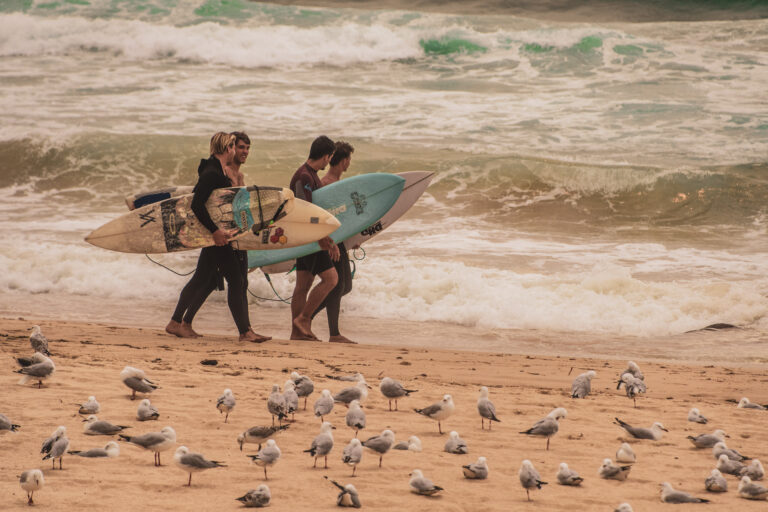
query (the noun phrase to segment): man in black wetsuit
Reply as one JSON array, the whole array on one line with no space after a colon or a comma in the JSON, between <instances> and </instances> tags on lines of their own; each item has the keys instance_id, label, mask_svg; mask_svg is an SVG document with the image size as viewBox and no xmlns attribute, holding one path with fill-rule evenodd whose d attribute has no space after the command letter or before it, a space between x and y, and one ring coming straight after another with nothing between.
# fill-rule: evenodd
<instances>
[{"instance_id":1,"label":"man in black wetsuit","mask_svg":"<svg viewBox=\"0 0 768 512\"><path fill-rule=\"evenodd\" d=\"M297 259L296 266L296 281L291 304L292 320L291 340L319 340L311 331L312 316L329 293L337 285L337 275L333 262L339 258L339 250L330 237L326 237L318 242L322 250ZM307 161L296 171L291 180L290 187L297 198L312 202L312 192L323 186L317 173L328 165L335 150L335 144L331 139L323 135L313 141ZM315 275L320 276L320 282L310 291Z\"/></svg>"},{"instance_id":2,"label":"man in black wetsuit","mask_svg":"<svg viewBox=\"0 0 768 512\"><path fill-rule=\"evenodd\" d=\"M235 135L219 132L212 137L210 145L211 158L201 161L198 171L199 178L195 188L191 207L201 224L211 231L215 245L201 250L196 270L193 276L181 292L178 303L171 320L167 326L165 331L180 337L195 337L199 336L191 327L191 321L200 306L211 291L211 284L219 273L228 283L228 305L239 332L241 341L261 342L271 338L258 335L252 331L250 325L247 299L244 288L248 280L243 274L242 258L228 243L229 239L237 230L222 230L215 225L208 214L205 204L213 190L232 186L239 182L238 175L230 166L235 154Z\"/></svg>"}]
</instances>

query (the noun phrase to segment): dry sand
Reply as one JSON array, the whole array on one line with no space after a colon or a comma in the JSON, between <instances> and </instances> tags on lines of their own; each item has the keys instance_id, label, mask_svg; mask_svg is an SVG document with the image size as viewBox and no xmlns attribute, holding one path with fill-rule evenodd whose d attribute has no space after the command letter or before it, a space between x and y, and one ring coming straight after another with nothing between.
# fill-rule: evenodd
<instances>
[{"instance_id":1,"label":"dry sand","mask_svg":"<svg viewBox=\"0 0 768 512\"><path fill-rule=\"evenodd\" d=\"M768 412L737 409L731 401L746 396L759 403L767 403L765 365L734 368L639 361L650 389L635 409L614 383L626 360L516 355L370 345L347 346L276 340L260 345L233 342L230 337L209 336L199 340L179 340L157 330L27 318L0 320L0 343L5 361L0 411L22 427L18 433L0 437L0 510L27 510L25 492L19 488L18 475L25 469L40 468L45 472L46 487L35 495L36 509L67 510L93 505L101 510L227 510L241 508L235 498L263 483L263 472L244 455L257 452L254 444L240 452L235 436L250 426L271 424L265 403L273 382L282 385L294 369L315 379L316 392L288 430L275 438L284 455L269 474L273 510L335 510L336 490L323 476L357 486L365 510L387 510L611 510L625 500L638 512L659 508L659 483L663 481L714 501L707 510L765 510L766 502L749 502L736 496L737 478L728 476L730 492L718 496L704 492L703 481L716 463L709 450L695 450L685 437L722 428L730 434L729 446L768 462ZM172 464L172 452L163 453L163 467L153 467L151 453L122 443L119 458L92 460L66 456L63 471L51 471L50 461L40 461L40 443L60 425L66 426L73 450L101 447L110 439L85 435L75 404L94 394L103 407L99 418L134 427L129 432L139 434L173 425L180 444L229 466L193 475L191 488L185 487L188 476ZM310 408L324 387L336 392L349 384L331 378L361 371L373 387L364 408L369 422L362 440L389 427L400 441L417 434L425 445L422 453L394 451L386 455L381 470L376 456L366 452L354 478L340 459L343 446L355 435L344 423L345 408L337 406L330 416L336 444L329 458L329 469L312 469L312 458L305 452L320 427ZM660 420L670 431L660 442L629 440L639 458L626 483L598 479L597 472L603 458L612 457L626 435L612 423L614 416L643 427ZM41 388L19 385L12 357L30 354L28 335L34 323L39 323L50 340L57 374ZM118 374L126 364L141 368L162 387L149 397L160 410L160 421L140 423L134 419L139 400L132 401ZM447 435L439 436L436 423L412 411L437 401L445 392L453 395L457 412L443 423L444 431L457 430L470 447L468 455L452 455L442 451ZM547 452L544 440L518 434L558 405L569 410ZM378 389L378 375L389 375L420 391L400 402L400 412L390 412ZM516 476L522 459L530 459L548 483L529 504ZM488 386L502 422L490 432L481 430L475 402L481 385ZM417 468L446 491L431 499L408 492L409 471ZM592 395L582 401L569 398L571 379L588 368L597 371ZM475 461L479 455L487 457L491 475L487 481L464 480L460 466ZM581 488L557 486L555 475L559 462L566 462L586 479ZM226 387L232 389L238 402L226 425L214 402ZM707 426L685 420L692 405L712 420ZM217 359L218 366L201 366L202 359ZM680 505L675 510L687 510L697 505Z\"/></svg>"}]
</instances>

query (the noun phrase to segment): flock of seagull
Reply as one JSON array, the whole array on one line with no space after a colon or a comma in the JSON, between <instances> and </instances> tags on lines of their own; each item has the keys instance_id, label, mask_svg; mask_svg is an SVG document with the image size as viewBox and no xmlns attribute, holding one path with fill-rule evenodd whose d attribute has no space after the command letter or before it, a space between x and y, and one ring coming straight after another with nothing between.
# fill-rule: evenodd
<instances>
[{"instance_id":1,"label":"flock of seagull","mask_svg":"<svg viewBox=\"0 0 768 512\"><path fill-rule=\"evenodd\" d=\"M421 440L416 435L396 444L393 430L387 429L362 441L357 437L366 426L366 414L361 406L368 397L370 387L361 373L351 376L338 378L355 383L334 394L324 388L313 406L314 415L321 421L319 432L305 451L313 458L313 468L321 458L326 469L334 445L333 426L326 418L338 403L346 407L345 423L354 431L354 436L342 450L342 461L351 468L353 477L366 449L379 459L379 468L390 449L421 452ZM257 453L246 456L263 469L265 482L268 478L268 469L279 461L282 453L273 437L289 427L288 418L298 411L301 398L306 411L308 397L316 390L311 379L294 371L281 389L275 384L267 400L267 408L272 417L272 425L252 427L238 435L237 441L242 452L245 444L258 444ZM762 463L726 446L724 430L719 430L688 438L696 449L711 449L716 465L704 483L705 490L714 493L728 492L728 483L723 474L739 477L738 495L749 500L768 500L768 488L758 483L765 475ZM118 436L119 440L153 453L155 466L161 466L160 455L176 446L176 431L169 425L159 431L133 436L123 433L129 426L113 424L97 417L101 408L95 397L91 395L84 403L78 404L78 413L85 416L84 434L89 435ZM104 447L85 450L70 450L65 426L59 426L41 445L42 460L52 460L52 470L63 469L63 456L69 455L87 458L111 458L120 456L120 445L112 439ZM55 366L50 356L47 339L35 325L29 340L35 354L30 358L19 357L21 385L36 380L38 387L54 374ZM624 442L616 452L615 463L609 458L604 459L598 471L600 478L625 481L638 459L629 443ZM174 453L174 464L188 475L187 485L191 486L193 473L226 466L223 462L209 459L200 453L191 452L186 446L178 446ZM567 417L566 408L558 407L520 434L546 438L546 450L550 449L550 440L559 431L559 421ZM625 387L626 396L637 406L637 398L646 392L645 377L636 363L631 361L618 378L617 388ZM136 399L136 393L147 395L160 388L141 370L127 365L120 374L123 384L131 390L131 400ZM415 412L437 422L438 432L443 435L442 423L454 413L456 407L450 394L445 394L442 399ZM389 377L384 377L379 384L380 393L389 401L389 410L398 410L398 401L417 391ZM614 422L635 440L659 441L668 430L659 421L648 428L633 426L616 417ZM530 502L530 493L547 485L530 460L523 460L519 470L519 480ZM444 491L416 468L410 474L409 489L418 495L432 496ZM482 386L477 404L482 429L499 421L487 387ZM706 503L710 501L673 488L667 481L661 484L661 501L667 503ZM32 505L34 492L44 487L44 478L41 469L31 469L20 474L20 487L27 492L28 504ZM268 485L264 484L235 499L247 507L262 507L270 504L271 494ZM345 507L361 508L360 496L354 485L328 480L338 488L337 505ZM588 371L576 377L572 383L571 397L575 399L589 396L596 372ZM474 463L461 466L466 479L482 480L489 477L487 458L482 456ZM557 483L566 486L578 486L585 480L563 461L556 475ZM232 389L225 389L215 402L226 423L237 403ZM468 454L468 446L456 431L451 431L444 446L446 453ZM158 420L160 411L145 397L139 404L136 419L140 421ZM20 427L0 413L0 434L17 431ZM688 413L688 421L705 424L709 422L696 407ZM738 408L766 410L765 406L741 398ZM621 503L614 512L632 512L631 504Z\"/></svg>"}]
</instances>

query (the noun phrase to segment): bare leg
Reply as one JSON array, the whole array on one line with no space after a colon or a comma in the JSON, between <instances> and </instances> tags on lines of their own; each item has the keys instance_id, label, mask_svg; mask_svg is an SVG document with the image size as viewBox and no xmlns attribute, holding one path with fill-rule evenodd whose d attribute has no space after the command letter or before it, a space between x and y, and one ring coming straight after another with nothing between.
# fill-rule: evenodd
<instances>
[{"instance_id":1,"label":"bare leg","mask_svg":"<svg viewBox=\"0 0 768 512\"><path fill-rule=\"evenodd\" d=\"M293 319L293 326L303 335L307 337L315 337L311 330L312 315L332 289L336 286L338 278L335 268L333 267L324 271L319 274L320 282L310 291L305 303L302 306L298 313ZM299 281L301 273L312 274L308 272L302 271L297 273L296 291L300 291ZM294 305L292 301L292 315L294 312ZM296 304L296 309L299 309L298 304ZM303 277L306 281L306 276Z\"/></svg>"}]
</instances>

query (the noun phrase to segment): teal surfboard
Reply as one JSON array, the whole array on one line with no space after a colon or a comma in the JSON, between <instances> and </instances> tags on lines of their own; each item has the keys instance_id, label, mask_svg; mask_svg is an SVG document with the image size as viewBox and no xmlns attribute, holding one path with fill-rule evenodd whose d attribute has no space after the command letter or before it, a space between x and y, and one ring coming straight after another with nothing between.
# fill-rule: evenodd
<instances>
[{"instance_id":1,"label":"teal surfboard","mask_svg":"<svg viewBox=\"0 0 768 512\"><path fill-rule=\"evenodd\" d=\"M335 215L341 226L329 236L337 243L344 241L375 223L395 204L405 186L405 179L393 174L373 173L346 178L330 185L320 188L312 193L313 203ZM315 242L301 246L274 250L248 251L248 268L261 267L274 264L308 255L320 250L319 244Z\"/></svg>"}]
</instances>

